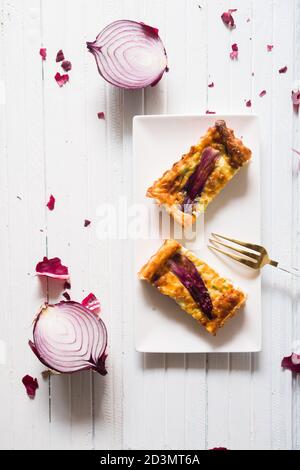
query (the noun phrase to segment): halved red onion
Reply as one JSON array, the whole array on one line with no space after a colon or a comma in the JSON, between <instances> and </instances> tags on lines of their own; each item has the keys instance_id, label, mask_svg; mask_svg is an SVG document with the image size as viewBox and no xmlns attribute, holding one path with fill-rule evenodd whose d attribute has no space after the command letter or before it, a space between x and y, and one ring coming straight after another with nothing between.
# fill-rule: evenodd
<instances>
[{"instance_id":1,"label":"halved red onion","mask_svg":"<svg viewBox=\"0 0 300 470\"><path fill-rule=\"evenodd\" d=\"M167 64L167 56L165 48L158 34L157 29L139 22L128 20L119 20L110 24L101 31L94 42L87 42L88 49L95 57L99 73L108 82L118 87L128 89L139 89L156 85L168 69Z\"/></svg>"},{"instance_id":2,"label":"halved red onion","mask_svg":"<svg viewBox=\"0 0 300 470\"><path fill-rule=\"evenodd\" d=\"M107 372L105 367L107 340L107 330L102 320L88 309L76 302L70 301L63 301L55 305L45 304L41 309L34 323L33 336L33 342L29 340L29 344L32 350L41 362L50 369L60 373L72 373L84 370L92 369L105 376Z\"/></svg>"}]
</instances>

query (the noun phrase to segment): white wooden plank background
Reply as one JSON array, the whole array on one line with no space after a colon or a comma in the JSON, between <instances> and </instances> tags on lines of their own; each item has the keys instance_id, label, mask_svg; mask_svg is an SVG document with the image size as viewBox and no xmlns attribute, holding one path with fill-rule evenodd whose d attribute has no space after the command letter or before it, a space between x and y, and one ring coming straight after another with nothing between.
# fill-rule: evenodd
<instances>
[{"instance_id":1,"label":"white wooden plank background","mask_svg":"<svg viewBox=\"0 0 300 470\"><path fill-rule=\"evenodd\" d=\"M0 0L0 211L0 283L1 289L0 340L5 344L6 360L0 366L0 449L46 449L50 448L123 449L200 449L223 446L233 449L300 449L300 380L280 368L281 357L291 353L292 341L300 339L299 283L281 273L266 269L263 278L263 350L260 354L202 355L156 355L135 353L133 345L132 241L100 241L96 235L100 204L115 202L123 196L132 201L132 169L131 140L132 118L135 114L225 112L258 114L261 123L263 241L275 256L287 263L300 264L299 158L290 148L300 148L300 122L292 107L290 95L295 82L300 79L300 0L69 0ZM88 372L43 380L39 374L43 369L27 346L33 316L46 298L57 300L57 290L34 277L34 265L46 254L61 257L72 272L72 297L79 300L92 290L100 296L109 333L109 374L104 378ZM120 18L139 20L159 27L168 52L170 71L157 87L141 91L122 91L108 85L98 76L93 58L86 52L85 41L92 40L107 23ZM54 81L56 52L62 48L73 64L70 83L61 90ZM39 378L40 388L33 402L26 395L20 379L27 373ZM223 24L219 16L230 8L239 8L235 15L237 28L230 32ZM51 192L58 199L55 211L51 213L44 207ZM229 60L230 47L236 41L239 47L239 61ZM42 44L48 51L47 61L42 63L38 53ZM94 222L87 230L82 226L85 217ZM105 111L106 121L97 120L97 111ZM279 74L278 69L287 65L287 74ZM244 106L247 99L253 100L251 109ZM267 52L267 44L274 44L273 52ZM263 98L258 96L263 88L268 92ZM215 88L207 87L212 80Z\"/></svg>"}]
</instances>

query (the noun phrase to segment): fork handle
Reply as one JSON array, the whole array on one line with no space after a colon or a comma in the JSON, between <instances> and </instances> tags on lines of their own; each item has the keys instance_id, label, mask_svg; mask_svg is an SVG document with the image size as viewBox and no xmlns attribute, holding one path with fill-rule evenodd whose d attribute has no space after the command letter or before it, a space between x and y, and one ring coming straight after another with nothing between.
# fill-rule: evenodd
<instances>
[{"instance_id":1,"label":"fork handle","mask_svg":"<svg viewBox=\"0 0 300 470\"><path fill-rule=\"evenodd\" d=\"M298 268L292 267L288 267L278 263L277 261L272 260L271 259L269 264L285 272L289 273L298 277L300 277L300 271Z\"/></svg>"}]
</instances>

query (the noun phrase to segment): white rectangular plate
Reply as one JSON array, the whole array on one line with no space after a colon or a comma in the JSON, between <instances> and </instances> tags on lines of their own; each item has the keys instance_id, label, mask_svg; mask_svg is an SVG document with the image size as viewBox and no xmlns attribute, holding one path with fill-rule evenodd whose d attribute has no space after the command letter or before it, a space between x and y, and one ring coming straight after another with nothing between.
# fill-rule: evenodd
<instances>
[{"instance_id":1,"label":"white rectangular plate","mask_svg":"<svg viewBox=\"0 0 300 470\"><path fill-rule=\"evenodd\" d=\"M247 241L260 243L260 175L258 122L255 116L230 115L222 116L186 116L135 116L134 121L134 199L137 206L147 208L148 219L144 212L144 232L135 242L135 285L134 298L135 320L135 342L137 351L168 353L249 352L261 350L261 284L260 273L238 264L224 256L213 253L207 247L209 233L214 232ZM158 222L159 207L152 200L145 197L146 189L187 152L217 119L223 119L253 152L253 158L249 165L242 169L208 207L207 211L197 222L197 236L193 239L176 234L175 238L214 268L219 274L232 280L234 284L240 286L248 296L246 306L213 337L191 317L181 310L173 300L164 296L152 286L138 279L136 274L161 245L164 238L168 237L166 226L169 222L169 217L163 210L163 220ZM151 234L147 234L146 228L150 217Z\"/></svg>"}]
</instances>

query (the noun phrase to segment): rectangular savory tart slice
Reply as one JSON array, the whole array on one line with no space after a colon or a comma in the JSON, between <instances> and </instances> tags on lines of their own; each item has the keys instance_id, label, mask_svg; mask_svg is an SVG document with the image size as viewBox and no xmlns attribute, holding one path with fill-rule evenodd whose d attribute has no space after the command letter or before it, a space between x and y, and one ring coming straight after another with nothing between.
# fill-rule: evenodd
<instances>
[{"instance_id":1,"label":"rectangular savory tart slice","mask_svg":"<svg viewBox=\"0 0 300 470\"><path fill-rule=\"evenodd\" d=\"M139 274L139 279L146 280L156 287L161 293L170 297L176 301L183 310L203 325L209 333L215 335L218 329L221 328L228 319L235 315L239 308L245 303L246 297L244 293L239 289L234 287L229 280L221 277L210 267L203 261L199 259L191 252L182 247L177 241L171 240L166 240L163 245L141 270Z\"/></svg>"},{"instance_id":2,"label":"rectangular savory tart slice","mask_svg":"<svg viewBox=\"0 0 300 470\"><path fill-rule=\"evenodd\" d=\"M204 211L208 205L241 168L245 164L251 159L251 150L245 147L240 139L236 138L233 131L227 127L225 120L218 120L213 127L209 128L198 144L191 147L190 151L186 154L169 170L148 189L146 197L153 198L167 210L174 218L178 222L184 226L192 224L200 213Z\"/></svg>"}]
</instances>

